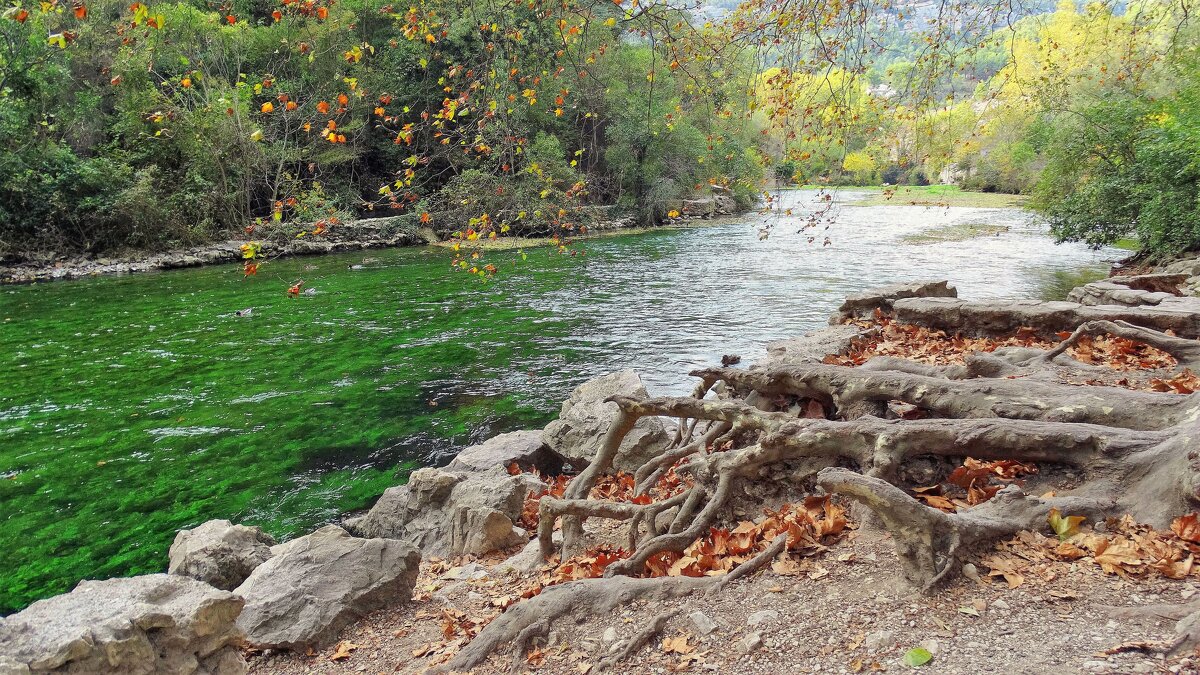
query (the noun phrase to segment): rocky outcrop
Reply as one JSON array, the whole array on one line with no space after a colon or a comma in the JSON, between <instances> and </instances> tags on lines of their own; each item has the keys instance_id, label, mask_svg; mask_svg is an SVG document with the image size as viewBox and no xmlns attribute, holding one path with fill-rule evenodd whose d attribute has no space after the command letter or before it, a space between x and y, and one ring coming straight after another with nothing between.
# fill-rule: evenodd
<instances>
[{"instance_id":1,"label":"rocky outcrop","mask_svg":"<svg viewBox=\"0 0 1200 675\"><path fill-rule=\"evenodd\" d=\"M849 319L870 319L877 309L886 314L891 314L895 301L908 298L957 298L957 290L945 280L938 281L910 282L895 284L867 290L862 293L848 297L839 308L838 312L830 320L830 324L838 324Z\"/></svg>"},{"instance_id":2,"label":"rocky outcrop","mask_svg":"<svg viewBox=\"0 0 1200 675\"><path fill-rule=\"evenodd\" d=\"M270 547L277 543L259 528L233 524L226 520L210 520L190 530L186 529L178 532L169 552L169 573L190 577L224 590L232 590L238 586L261 564L271 557Z\"/></svg>"},{"instance_id":3,"label":"rocky outcrop","mask_svg":"<svg viewBox=\"0 0 1200 675\"><path fill-rule=\"evenodd\" d=\"M535 469L544 474L556 474L561 471L563 462L562 457L553 452L545 445L540 431L526 430L500 434L480 444L469 447L460 452L446 467L446 471L459 472L470 471L483 472L499 467L507 467L514 463L523 471Z\"/></svg>"},{"instance_id":4,"label":"rocky outcrop","mask_svg":"<svg viewBox=\"0 0 1200 675\"><path fill-rule=\"evenodd\" d=\"M1184 274L1148 274L1134 276L1114 277L1086 284L1072 290L1067 297L1068 301L1089 305L1121 305L1128 306L1157 305L1164 300L1182 295L1180 288L1189 278Z\"/></svg>"},{"instance_id":5,"label":"rocky outcrop","mask_svg":"<svg viewBox=\"0 0 1200 675\"><path fill-rule=\"evenodd\" d=\"M599 451L605 435L618 411L616 404L606 401L610 396L619 395L640 398L648 398L648 393L637 374L631 370L624 370L591 380L577 387L563 404L559 417L544 429L543 438L547 446L577 468L586 467ZM663 451L672 441L672 436L662 418L641 418L623 441L613 465L616 470L633 471L651 457Z\"/></svg>"},{"instance_id":6,"label":"rocky outcrop","mask_svg":"<svg viewBox=\"0 0 1200 675\"><path fill-rule=\"evenodd\" d=\"M325 646L334 641L341 629L371 611L409 601L417 576L421 556L416 549L402 542L389 539L365 539L353 537L340 527L329 525L307 535L274 547L272 558L258 567L235 592L245 599L245 608L237 622L251 645L266 648L300 649Z\"/></svg>"},{"instance_id":7,"label":"rocky outcrop","mask_svg":"<svg viewBox=\"0 0 1200 675\"><path fill-rule=\"evenodd\" d=\"M833 325L798 337L769 343L767 347L767 357L754 366L759 367L776 367L822 363L828 354L845 354L851 347L854 339L867 335L872 329L864 329L854 325Z\"/></svg>"},{"instance_id":8,"label":"rocky outcrop","mask_svg":"<svg viewBox=\"0 0 1200 675\"><path fill-rule=\"evenodd\" d=\"M1163 299L1157 304L1133 307L1112 305L1084 305L1072 302L1026 300L1005 302L973 301L935 297L902 299L894 302L893 317L898 322L916 324L939 330L960 331L967 327L977 335L998 335L1009 334L1023 327L1032 328L1037 334L1050 338L1061 332L1069 332L1084 323L1096 320L1123 321L1160 331L1171 331L1180 338L1200 338L1200 298L1171 296Z\"/></svg>"},{"instance_id":9,"label":"rocky outcrop","mask_svg":"<svg viewBox=\"0 0 1200 675\"><path fill-rule=\"evenodd\" d=\"M235 623L244 601L233 594L184 576L157 574L129 578L81 582L72 592L36 602L17 614L0 619L0 673L7 675L42 673L75 673L136 675L152 673L217 673L227 675L247 672L238 646L242 636Z\"/></svg>"},{"instance_id":10,"label":"rocky outcrop","mask_svg":"<svg viewBox=\"0 0 1200 675\"><path fill-rule=\"evenodd\" d=\"M407 484L388 489L365 516L347 521L346 526L359 536L397 538L418 548L426 555L445 556L465 554L482 555L492 551L523 544L528 540L528 533L517 526L527 493L543 488L541 481L529 474L509 475L499 464L489 471L481 472L426 468L412 472Z\"/></svg>"}]
</instances>

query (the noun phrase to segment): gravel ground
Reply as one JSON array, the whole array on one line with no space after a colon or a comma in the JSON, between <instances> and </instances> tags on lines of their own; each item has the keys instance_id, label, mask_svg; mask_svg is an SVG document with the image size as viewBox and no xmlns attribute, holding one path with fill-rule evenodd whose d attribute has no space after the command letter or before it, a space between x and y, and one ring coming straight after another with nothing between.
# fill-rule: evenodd
<instances>
[{"instance_id":1,"label":"gravel ground","mask_svg":"<svg viewBox=\"0 0 1200 675\"><path fill-rule=\"evenodd\" d=\"M1155 617L1132 619L1113 616L1106 607L1182 603L1200 593L1200 584L1159 578L1130 580L1106 574L1091 562L1054 562L1012 589L1000 579L961 577L933 595L918 595L904 585L888 536L861 532L818 557L805 559L785 576L770 569L731 585L717 598L698 596L662 603L635 602L616 614L586 617L581 623L567 622L553 631L538 663L523 662L517 672L582 675L605 654L618 648L660 612L679 609L659 637L634 654L622 668L625 673L832 673L909 672L901 659L907 650L923 645L934 658L917 670L932 673L1200 673L1196 654L1166 657L1138 652L1107 655L1103 652L1131 642L1162 642L1172 637L1174 621ZM442 625L447 612L456 619L482 623L498 613L490 600L517 592L531 582L495 564L499 558L471 564L465 560L424 563L415 603L374 613L346 630L342 637L355 646L347 657L335 660L336 647L308 655L250 653L251 672L257 675L315 673L422 673L466 642L461 630L444 636ZM497 654L474 674L510 672L513 655Z\"/></svg>"}]
</instances>

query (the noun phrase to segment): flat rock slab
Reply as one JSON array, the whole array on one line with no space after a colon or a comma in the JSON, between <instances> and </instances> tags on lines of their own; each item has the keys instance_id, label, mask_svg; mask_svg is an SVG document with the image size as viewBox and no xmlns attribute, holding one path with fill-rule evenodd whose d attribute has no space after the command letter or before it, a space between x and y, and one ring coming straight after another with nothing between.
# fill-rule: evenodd
<instances>
[{"instance_id":1,"label":"flat rock slab","mask_svg":"<svg viewBox=\"0 0 1200 675\"><path fill-rule=\"evenodd\" d=\"M227 520L210 520L194 528L179 531L170 549L168 573L192 577L224 590L232 590L242 583L256 567L271 557L270 547L277 543L259 528L233 524Z\"/></svg>"},{"instance_id":2,"label":"flat rock slab","mask_svg":"<svg viewBox=\"0 0 1200 675\"><path fill-rule=\"evenodd\" d=\"M1023 327L1033 328L1040 336L1053 338L1057 332L1072 331L1080 325L1093 320L1123 320L1133 324L1161 331L1172 330L1179 338L1200 338L1200 298L1171 296L1152 306L1084 305L1072 302L1047 301L975 302L951 298L916 298L897 300L894 304L893 318L898 322L914 324L930 328L973 335L1001 335L1010 334Z\"/></svg>"},{"instance_id":3,"label":"flat rock slab","mask_svg":"<svg viewBox=\"0 0 1200 675\"><path fill-rule=\"evenodd\" d=\"M223 675L247 672L239 648L242 635L235 622L243 608L243 598L193 579L176 575L156 574L126 578L82 582L71 592L36 602L17 614L0 619L0 674L71 673L139 675L151 673L219 673Z\"/></svg>"},{"instance_id":4,"label":"flat rock slab","mask_svg":"<svg viewBox=\"0 0 1200 675\"><path fill-rule=\"evenodd\" d=\"M838 313L831 317L830 324L838 324L848 319L861 318L871 318L877 309L886 314L890 314L895 302L901 299L935 297L952 298L957 297L957 290L945 280L900 283L874 288L848 297L839 308Z\"/></svg>"},{"instance_id":5,"label":"flat rock slab","mask_svg":"<svg viewBox=\"0 0 1200 675\"><path fill-rule=\"evenodd\" d=\"M291 649L320 648L333 642L340 630L371 611L408 602L418 573L420 555L415 548L396 540L355 538L340 527L331 525L273 548L274 556L256 569L235 592L245 598L246 604L238 622L249 643L257 647Z\"/></svg>"},{"instance_id":6,"label":"flat rock slab","mask_svg":"<svg viewBox=\"0 0 1200 675\"><path fill-rule=\"evenodd\" d=\"M772 342L767 345L767 357L754 365L757 367L768 368L784 366L793 366L822 363L826 355L839 355L848 352L856 338L866 336L872 329L864 329L852 324L830 326L795 338Z\"/></svg>"}]
</instances>

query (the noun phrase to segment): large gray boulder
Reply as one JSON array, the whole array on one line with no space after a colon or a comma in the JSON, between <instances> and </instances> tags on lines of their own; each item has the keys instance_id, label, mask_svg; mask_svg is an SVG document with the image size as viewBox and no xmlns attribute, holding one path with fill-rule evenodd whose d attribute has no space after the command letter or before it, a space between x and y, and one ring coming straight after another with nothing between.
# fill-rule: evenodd
<instances>
[{"instance_id":1,"label":"large gray boulder","mask_svg":"<svg viewBox=\"0 0 1200 675\"><path fill-rule=\"evenodd\" d=\"M270 547L277 543L259 528L233 524L226 520L210 520L190 530L186 529L178 532L169 552L169 573L186 576L202 581L224 590L232 590L241 584L254 569L271 557Z\"/></svg>"},{"instance_id":2,"label":"large gray boulder","mask_svg":"<svg viewBox=\"0 0 1200 675\"><path fill-rule=\"evenodd\" d=\"M465 448L445 467L447 471L458 472L485 472L499 467L506 468L515 463L522 471L536 469L544 474L557 474L562 470L563 459L548 448L543 441L541 430L526 430L497 435L481 444Z\"/></svg>"},{"instance_id":3,"label":"large gray boulder","mask_svg":"<svg viewBox=\"0 0 1200 675\"><path fill-rule=\"evenodd\" d=\"M607 432L618 412L617 404L605 401L611 396L620 395L638 398L648 398L648 393L635 371L623 370L588 381L576 388L562 406L559 418L548 425L543 432L543 438L547 446L577 468L586 467L598 453ZM649 459L659 454L669 446L673 438L662 418L644 416L624 438L613 464L615 469L630 472L634 471Z\"/></svg>"},{"instance_id":4,"label":"large gray boulder","mask_svg":"<svg viewBox=\"0 0 1200 675\"><path fill-rule=\"evenodd\" d=\"M272 548L273 557L255 569L250 577L234 591L245 599L245 608L237 622L250 644L258 647L292 649L319 648L332 643L343 628L368 613L386 606L401 604L410 600L418 572L420 555L413 547L396 540L355 538L338 526L329 525L310 534Z\"/></svg>"},{"instance_id":5,"label":"large gray boulder","mask_svg":"<svg viewBox=\"0 0 1200 675\"><path fill-rule=\"evenodd\" d=\"M235 623L244 603L240 597L187 577L162 574L97 581L83 581L69 593L38 601L19 613L0 619L0 674L73 673L139 675L153 673L229 675L248 672L238 646L243 635Z\"/></svg>"},{"instance_id":6,"label":"large gray boulder","mask_svg":"<svg viewBox=\"0 0 1200 675\"><path fill-rule=\"evenodd\" d=\"M468 554L479 555L525 543L529 535L517 526L527 494L544 487L542 482L530 474L509 475L504 468L497 467L485 472L452 471L447 469L425 468L412 472L407 484L388 489L365 516L347 521L346 526L360 536L398 539L417 547L426 555L445 556Z\"/></svg>"}]
</instances>

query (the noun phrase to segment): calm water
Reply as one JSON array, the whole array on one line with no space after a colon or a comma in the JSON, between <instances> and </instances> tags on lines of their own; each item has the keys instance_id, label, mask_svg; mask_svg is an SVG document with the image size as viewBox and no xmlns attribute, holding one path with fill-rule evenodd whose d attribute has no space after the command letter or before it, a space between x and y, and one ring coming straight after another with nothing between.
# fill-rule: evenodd
<instances>
[{"instance_id":1,"label":"calm water","mask_svg":"<svg viewBox=\"0 0 1200 675\"><path fill-rule=\"evenodd\" d=\"M950 277L965 298L1012 298L1061 294L1081 275L1103 271L1114 256L1051 243L1027 214L1017 210L844 206L812 245L794 218L777 219L770 239L759 241L757 215L737 224L605 239L586 244L586 256L571 258L542 249L493 255L503 274L487 286L449 271L447 252L428 248L372 252L363 270L349 270L364 253L278 261L247 282L236 265L0 289L0 614L68 589L79 580L162 570L175 530L217 517L261 525L278 537L294 536L347 511L365 507L413 467L443 461L457 449L500 432L544 425L571 388L590 377L620 368L637 368L653 392L679 394L691 389L687 371L733 352L753 361L769 342L822 325L845 295L886 281ZM1010 225L1008 233L959 242L907 244L903 236L959 221ZM289 300L282 290L299 276L318 294ZM784 195L798 217L810 206L811 192ZM234 318L233 311L253 306L252 318Z\"/></svg>"}]
</instances>

